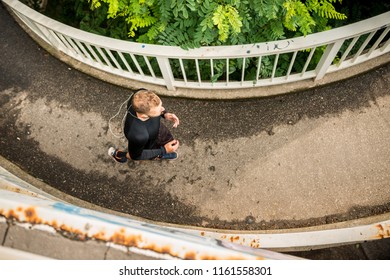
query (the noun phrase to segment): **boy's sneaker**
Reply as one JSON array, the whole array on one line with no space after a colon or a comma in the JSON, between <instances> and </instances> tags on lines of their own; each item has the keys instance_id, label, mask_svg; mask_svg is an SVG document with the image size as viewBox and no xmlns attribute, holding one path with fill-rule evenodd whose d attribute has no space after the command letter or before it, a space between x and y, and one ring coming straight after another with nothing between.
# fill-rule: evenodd
<instances>
[{"instance_id":1,"label":"boy's sneaker","mask_svg":"<svg viewBox=\"0 0 390 280\"><path fill-rule=\"evenodd\" d=\"M115 147L110 147L108 151L108 155L110 155L116 162L123 163L127 162L127 158L125 157L121 157L117 156L117 153L122 151L119 150L114 148Z\"/></svg>"},{"instance_id":2,"label":"boy's sneaker","mask_svg":"<svg viewBox=\"0 0 390 280\"><path fill-rule=\"evenodd\" d=\"M163 160L174 160L178 158L178 153L176 152L171 152L173 153L168 153L158 157L158 159Z\"/></svg>"}]
</instances>

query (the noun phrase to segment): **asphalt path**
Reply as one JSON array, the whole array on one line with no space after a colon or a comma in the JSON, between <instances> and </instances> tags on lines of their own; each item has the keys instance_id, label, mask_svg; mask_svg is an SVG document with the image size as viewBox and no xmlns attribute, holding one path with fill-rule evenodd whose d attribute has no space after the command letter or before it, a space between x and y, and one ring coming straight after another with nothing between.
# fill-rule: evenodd
<instances>
[{"instance_id":1,"label":"asphalt path","mask_svg":"<svg viewBox=\"0 0 390 280\"><path fill-rule=\"evenodd\" d=\"M14 21L0 4L0 114L0 154L32 175L64 193L103 207L155 221L212 228L253 230L293 228L334 223L388 212L390 208L390 92L389 88L390 64L345 81L297 93L258 99L227 101L212 101L172 98L162 98L164 107L179 116L181 124L177 129L171 129L174 135L181 143L178 160L171 162L130 162L122 165L114 162L106 153L111 145L126 148L126 140L113 137L108 128L108 120L117 113L120 106L130 95L131 91L96 79L75 70L56 59L38 46ZM122 113L113 120L115 132L119 134Z\"/></svg>"}]
</instances>

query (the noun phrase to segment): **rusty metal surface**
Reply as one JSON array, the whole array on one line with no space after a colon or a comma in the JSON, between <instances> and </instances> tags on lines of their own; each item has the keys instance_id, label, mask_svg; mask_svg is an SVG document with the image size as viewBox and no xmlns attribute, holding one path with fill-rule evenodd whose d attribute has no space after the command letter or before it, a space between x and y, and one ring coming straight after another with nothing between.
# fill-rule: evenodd
<instances>
[{"instance_id":1,"label":"rusty metal surface","mask_svg":"<svg viewBox=\"0 0 390 280\"><path fill-rule=\"evenodd\" d=\"M84 241L90 239L99 240L129 247L135 247L142 250L146 255L150 252L159 254L161 258L172 258L198 260L242 260L281 259L290 258L290 256L270 252L267 257L263 256L261 251L256 251L240 246L230 247L228 243L207 238L199 237L173 229L161 228L90 210L81 208L61 202L53 202L40 198L28 196L0 189L0 215L9 220L13 220L19 223L28 223L34 225L47 225L63 235L76 240Z\"/></svg>"},{"instance_id":2,"label":"rusty metal surface","mask_svg":"<svg viewBox=\"0 0 390 280\"><path fill-rule=\"evenodd\" d=\"M199 228L177 228L172 225L164 226L134 220L85 209L59 201L41 191L38 195L35 187L19 179L0 166L0 215L23 223L38 224L46 225L68 237L79 240L94 239L130 247L134 247L166 256L185 259L208 259L283 258L283 256L268 254L270 252L260 249L276 249L280 251L286 251L295 248L327 246L360 242L390 237L390 215L381 215L381 220L354 226L342 225L336 226L332 229L310 228L292 231L264 232L225 232ZM245 252L237 254L230 252L231 249ZM213 251L220 252L217 254L209 254ZM178 247L178 241L182 243L182 247Z\"/></svg>"},{"instance_id":3,"label":"rusty metal surface","mask_svg":"<svg viewBox=\"0 0 390 280\"><path fill-rule=\"evenodd\" d=\"M390 237L390 221L386 215L382 216L387 219L377 223L370 223L365 225L331 229L317 230L303 228L298 231L293 232L267 233L239 233L239 232L231 234L208 231L200 231L198 235L213 238L221 240L225 240L236 244L249 246L253 248L259 248L276 249L279 251L287 251L292 249L307 248L326 247L344 244L356 243L373 240L381 239Z\"/></svg>"},{"instance_id":4,"label":"rusty metal surface","mask_svg":"<svg viewBox=\"0 0 390 280\"><path fill-rule=\"evenodd\" d=\"M71 239L83 241L91 239L138 249L141 254L155 256L159 254L159 258L166 259L176 258L180 259L213 260L233 260L290 259L295 257L264 250L254 250L248 247L240 246L223 241L207 237L203 237L193 233L184 232L180 229L164 227L87 209L79 207L63 202L27 183L0 167L0 216L17 223L36 225L46 225L49 229L54 230Z\"/></svg>"},{"instance_id":5,"label":"rusty metal surface","mask_svg":"<svg viewBox=\"0 0 390 280\"><path fill-rule=\"evenodd\" d=\"M390 236L390 224L378 224L375 226L378 230L377 235L373 236L373 239L378 239L389 238Z\"/></svg>"},{"instance_id":6,"label":"rusty metal surface","mask_svg":"<svg viewBox=\"0 0 390 280\"><path fill-rule=\"evenodd\" d=\"M199 228L177 228L172 225L164 226L138 221L132 219L107 214L78 207L58 200L40 190L27 183L0 167L0 216L20 222L36 225L46 225L68 237L78 240L94 239L125 246L138 248L147 252L157 253L164 257L187 259L259 259L290 258L285 255L279 255L270 251L260 249L276 249L280 251L286 251L295 248L327 246L360 242L390 237L390 215L382 215L380 221L354 226L341 225L332 229L310 228L291 231L265 232L240 232L216 231Z\"/></svg>"}]
</instances>

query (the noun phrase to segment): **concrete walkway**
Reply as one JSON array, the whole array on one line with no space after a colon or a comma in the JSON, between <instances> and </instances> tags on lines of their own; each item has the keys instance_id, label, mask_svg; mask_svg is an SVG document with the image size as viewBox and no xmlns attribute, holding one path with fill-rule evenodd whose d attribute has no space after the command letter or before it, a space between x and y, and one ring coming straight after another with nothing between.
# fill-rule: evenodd
<instances>
[{"instance_id":1,"label":"concrete walkway","mask_svg":"<svg viewBox=\"0 0 390 280\"><path fill-rule=\"evenodd\" d=\"M390 211L390 65L339 83L294 94L270 98L234 101L208 101L168 98L163 98L164 107L180 116L181 124L173 133L181 141L180 158L173 162L131 162L121 165L114 162L106 155L109 146L126 147L126 141L116 138L109 132L108 121L130 95L131 91L108 84L85 75L56 60L28 37L0 4L0 84L0 154L24 170L62 192L101 206L155 221L225 229L281 229L326 224L384 213ZM124 111L113 122L115 128L119 128Z\"/></svg>"}]
</instances>

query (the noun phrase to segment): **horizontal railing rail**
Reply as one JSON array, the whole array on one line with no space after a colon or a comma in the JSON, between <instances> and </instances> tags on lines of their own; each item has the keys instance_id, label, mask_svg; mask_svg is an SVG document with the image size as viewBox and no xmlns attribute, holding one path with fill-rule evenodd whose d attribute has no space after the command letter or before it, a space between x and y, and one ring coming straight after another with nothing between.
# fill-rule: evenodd
<instances>
[{"instance_id":1,"label":"horizontal railing rail","mask_svg":"<svg viewBox=\"0 0 390 280\"><path fill-rule=\"evenodd\" d=\"M2 215L9 219L14 219L20 223L43 224L52 228L71 231L71 234L87 238L93 238L97 240L117 243L110 237L119 234L124 237L113 239L119 241L129 240L130 244L116 244L137 248L139 254L148 255L151 251L155 254L162 254L160 258L166 258L168 253L173 257L184 258L186 255L198 260L207 256L211 259L231 259L239 257L243 259L253 259L260 257L267 259L281 259L294 258L287 255L280 255L269 250L288 251L324 248L386 238L390 238L390 213L351 221L305 228L274 230L248 231L215 230L208 228L179 226L174 224L158 224L130 216L125 217L80 207L66 202L67 198L62 195L60 200L30 184L0 166L0 224ZM171 248L171 252L165 251L161 252L160 248ZM233 243L241 246L232 248L227 243ZM71 198L72 202L77 204L77 199ZM140 240L139 244L133 240ZM35 215L26 215L31 212ZM259 249L254 251L250 248Z\"/></svg>"},{"instance_id":2,"label":"horizontal railing rail","mask_svg":"<svg viewBox=\"0 0 390 280\"><path fill-rule=\"evenodd\" d=\"M4 219L12 221L12 225L29 224L29 228L39 227L43 230L59 232L67 236L73 236L74 240L84 241L89 239L114 244L127 251L151 258L164 259L213 259L217 260L232 259L252 260L261 259L299 259L296 257L265 250L253 250L247 246L236 246L232 249L228 241L222 241L203 237L197 233L189 233L183 229L154 224L148 221L142 221L129 217L125 217L80 207L68 203L58 199L40 190L36 187L22 180L0 166L0 226ZM25 258L35 258L40 257L24 255ZM32 240L25 240L26 244Z\"/></svg>"},{"instance_id":3,"label":"horizontal railing rail","mask_svg":"<svg viewBox=\"0 0 390 280\"><path fill-rule=\"evenodd\" d=\"M110 38L86 32L63 24L47 17L33 10L16 0L2 0L33 32L53 47L60 51L85 64L112 74L134 80L163 86L172 91L178 88L209 89L232 89L260 87L295 82L308 79L321 80L327 73L334 72L373 59L390 51L389 37L390 21L390 12L339 28L302 37L269 42L231 46L203 47L195 49L185 50L179 47L144 44Z\"/></svg>"}]
</instances>

